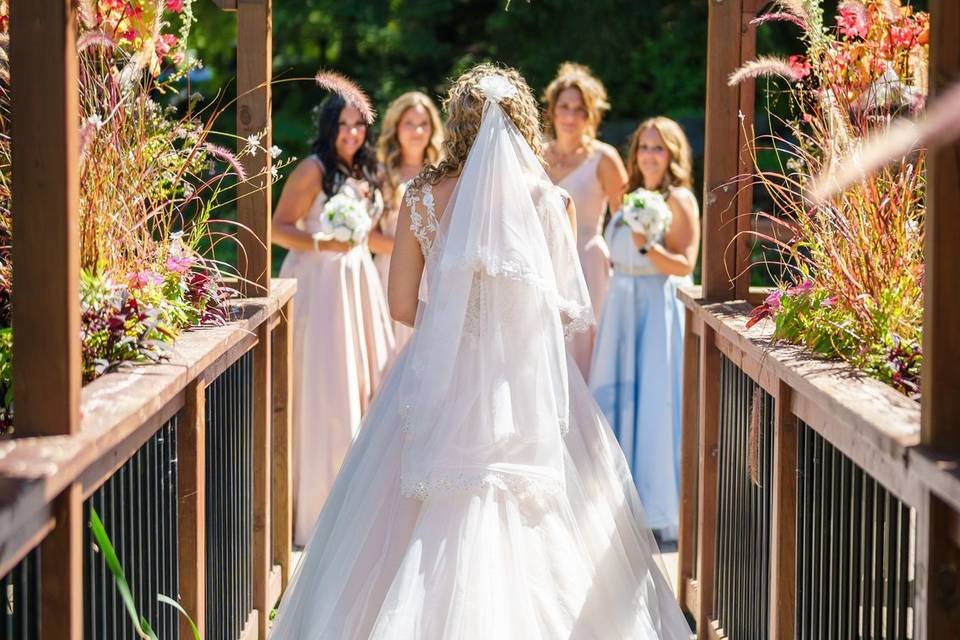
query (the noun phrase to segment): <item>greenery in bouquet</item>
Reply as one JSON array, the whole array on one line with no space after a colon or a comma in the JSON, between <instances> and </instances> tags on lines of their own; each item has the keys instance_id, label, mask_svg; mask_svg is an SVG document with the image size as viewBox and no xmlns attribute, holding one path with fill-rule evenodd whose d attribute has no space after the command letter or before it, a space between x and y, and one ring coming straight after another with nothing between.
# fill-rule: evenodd
<instances>
[{"instance_id":1,"label":"greenery in bouquet","mask_svg":"<svg viewBox=\"0 0 960 640\"><path fill-rule=\"evenodd\" d=\"M189 58L186 44L192 22L192 0L80 0L77 4L80 109L79 128L81 306L82 378L87 382L125 362L151 362L165 358L178 334L190 326L222 323L227 319L225 303L234 291L225 285L231 267L214 259L213 248L234 237L229 222L215 218L219 208L234 204L236 182L254 179L259 183L276 179L278 170L291 161L279 161L266 176L246 176L240 160L245 154L270 153L276 158L280 151L262 149L257 135L243 142L243 150L235 154L226 147L236 146L236 136L213 131L213 124L226 105L205 105L201 97L190 93L189 73L201 64ZM10 97L12 89L7 65L0 63L0 406L0 432L8 431L13 423L10 365L12 280L12 221L11 200ZM7 0L0 0L0 61L6 62L8 21ZM158 101L163 94L181 96L182 108L165 107Z\"/></svg>"},{"instance_id":2,"label":"greenery in bouquet","mask_svg":"<svg viewBox=\"0 0 960 640\"><path fill-rule=\"evenodd\" d=\"M766 301L752 312L749 327L766 317L775 320L774 338L803 345L821 356L842 359L914 397L918 396L921 353L925 171L922 150L890 163L877 172L823 199L812 196L815 179L858 151L864 141L886 131L898 116L915 114L925 106L929 16L897 0L849 0L840 3L834 25L825 25L821 0L778 0L771 12L758 18L757 22L786 21L799 27L806 52L786 59L767 57L748 63L729 78L732 84L751 78L774 78L767 92L788 97L791 115L770 129L778 133L751 137L755 172L744 180L748 189L759 184L772 200L774 209L756 214L770 221L774 234L753 233L777 248L783 277ZM776 169L761 169L758 157L775 157ZM775 81L786 80L785 90Z\"/></svg>"}]
</instances>

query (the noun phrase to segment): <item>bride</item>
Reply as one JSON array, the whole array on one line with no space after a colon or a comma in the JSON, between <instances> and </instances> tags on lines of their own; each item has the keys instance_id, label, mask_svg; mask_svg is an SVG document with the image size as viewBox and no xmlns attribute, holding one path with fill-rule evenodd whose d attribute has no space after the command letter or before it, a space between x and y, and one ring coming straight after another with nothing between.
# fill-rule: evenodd
<instances>
[{"instance_id":1,"label":"bride","mask_svg":"<svg viewBox=\"0 0 960 640\"><path fill-rule=\"evenodd\" d=\"M395 319L417 328L374 400L310 538L301 563L281 603L271 636L275 640L687 639L690 632L657 561L659 557L618 444L564 347L564 337L586 329L594 318L576 251L574 210L568 196L553 185L543 169L537 107L526 81L512 69L482 64L459 77L446 99L445 159L416 178L405 193L389 280L389 304Z\"/></svg>"}]
</instances>

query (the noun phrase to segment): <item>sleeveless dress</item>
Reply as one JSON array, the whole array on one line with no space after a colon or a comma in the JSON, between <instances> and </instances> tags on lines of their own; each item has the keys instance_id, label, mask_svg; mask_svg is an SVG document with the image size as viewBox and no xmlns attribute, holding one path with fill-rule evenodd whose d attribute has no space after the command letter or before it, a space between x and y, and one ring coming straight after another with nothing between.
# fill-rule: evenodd
<instances>
[{"instance_id":1,"label":"sleeveless dress","mask_svg":"<svg viewBox=\"0 0 960 640\"><path fill-rule=\"evenodd\" d=\"M298 279L298 288L294 298L293 373L293 476L294 544L305 544L358 429L371 397L380 382L383 370L395 350L390 319L382 287L366 243L361 242L345 253L327 251L313 252L289 251L279 272L281 277ZM319 219L328 196L321 190L298 226L310 234L320 229ZM341 192L362 201L374 218L380 215L382 205L371 203L360 195L360 182L351 177L343 185Z\"/></svg>"},{"instance_id":2,"label":"sleeveless dress","mask_svg":"<svg viewBox=\"0 0 960 640\"><path fill-rule=\"evenodd\" d=\"M609 252L603 234L603 221L607 206L607 198L597 174L602 154L597 150L569 174L557 183L572 196L576 209L578 251L582 269L596 317L598 317L609 285L610 277ZM595 341L595 329L591 329L574 337L570 345L570 350L584 378L589 378L592 355Z\"/></svg>"},{"instance_id":3,"label":"sleeveless dress","mask_svg":"<svg viewBox=\"0 0 960 640\"><path fill-rule=\"evenodd\" d=\"M689 629L658 564L657 544L644 526L642 510L618 444L568 354L567 368L570 374L570 430L563 440L565 481L560 493L545 493L492 480L477 489L462 490L457 483L434 487L415 498L401 489L401 459L405 439L400 388L410 349L404 349L386 375L281 602L271 633L272 640L680 640L689 640ZM431 186L405 194L411 206L411 228L425 256L431 252L437 221Z\"/></svg>"},{"instance_id":4,"label":"sleeveless dress","mask_svg":"<svg viewBox=\"0 0 960 640\"><path fill-rule=\"evenodd\" d=\"M391 206L385 212L380 221L380 230L388 237L395 238L398 219L398 210ZM385 293L387 290L391 258L391 254L377 254L373 258ZM406 344L412 334L413 329L394 320L392 324L396 347L398 351ZM396 188L401 191L401 198L406 187L406 182Z\"/></svg>"},{"instance_id":5,"label":"sleeveless dress","mask_svg":"<svg viewBox=\"0 0 960 640\"><path fill-rule=\"evenodd\" d=\"M678 502L684 320L684 308L676 296L677 287L690 284L690 278L663 275L634 245L629 227L622 224L619 212L611 220L606 231L613 267L613 277L600 316L590 378L590 389L617 436L631 469L650 527L660 531L663 540L675 539L679 522ZM695 204L695 197L688 189L679 190Z\"/></svg>"}]
</instances>

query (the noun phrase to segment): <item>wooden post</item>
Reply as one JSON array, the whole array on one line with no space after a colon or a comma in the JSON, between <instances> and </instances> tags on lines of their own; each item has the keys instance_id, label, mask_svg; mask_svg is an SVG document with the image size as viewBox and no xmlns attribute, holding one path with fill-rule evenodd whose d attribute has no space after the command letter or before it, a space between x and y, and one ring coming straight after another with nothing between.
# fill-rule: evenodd
<instances>
[{"instance_id":1,"label":"wooden post","mask_svg":"<svg viewBox=\"0 0 960 640\"><path fill-rule=\"evenodd\" d=\"M713 599L716 570L717 490L718 474L719 421L720 393L720 352L717 347L715 330L705 324L701 335L700 358L701 366L699 400L699 484L698 507L698 544L697 579L699 590L699 614L697 618L697 632L699 640L708 639L710 625L713 615Z\"/></svg>"},{"instance_id":2,"label":"wooden post","mask_svg":"<svg viewBox=\"0 0 960 640\"><path fill-rule=\"evenodd\" d=\"M271 330L269 321L261 324L257 330L258 341L253 350L253 510L252 562L253 566L253 607L259 611L259 638L266 638L270 611L273 605L269 593L270 576L273 565L270 545L272 536L271 519L272 513L270 483L272 457L271 452L272 389L271 384Z\"/></svg>"},{"instance_id":3,"label":"wooden post","mask_svg":"<svg viewBox=\"0 0 960 640\"><path fill-rule=\"evenodd\" d=\"M737 238L735 244L731 249L734 255L736 277L734 287L736 300L747 300L749 296L751 249L754 243L751 235L753 212L753 197L752 188L743 183L738 186L736 202L736 228ZM742 176L752 174L754 167L748 146L751 142L749 138L755 118L755 81L749 80L739 85L739 114L742 114L736 142L739 169L738 174ZM740 19L740 63L756 58L756 26L750 24L766 1L746 0L743 4Z\"/></svg>"},{"instance_id":4,"label":"wooden post","mask_svg":"<svg viewBox=\"0 0 960 640\"><path fill-rule=\"evenodd\" d=\"M928 155L925 233L925 272L922 389L922 439L925 445L960 452L960 370L957 366L960 356L960 301L955 292L956 283L960 280L960 255L955 246L960 234L960 140ZM931 0L930 87L933 101L938 93L960 79L960 4L955 0Z\"/></svg>"},{"instance_id":5,"label":"wooden post","mask_svg":"<svg viewBox=\"0 0 960 640\"><path fill-rule=\"evenodd\" d=\"M272 493L273 509L273 559L280 565L282 589L286 589L291 576L292 530L292 374L292 347L293 299L281 309L281 319L273 334L273 447L273 489Z\"/></svg>"},{"instance_id":6,"label":"wooden post","mask_svg":"<svg viewBox=\"0 0 960 640\"><path fill-rule=\"evenodd\" d=\"M683 361L683 393L681 437L680 498L677 586L677 593L681 603L688 612L695 615L694 604L686 601L687 585L689 580L695 579L695 537L697 533L697 502L698 480L697 474L698 426L698 416L699 406L697 393L699 352L694 326L695 315L688 307L685 311L685 327Z\"/></svg>"},{"instance_id":7,"label":"wooden post","mask_svg":"<svg viewBox=\"0 0 960 640\"><path fill-rule=\"evenodd\" d=\"M774 428L774 446L771 533L771 573L769 637L773 640L793 640L795 631L796 559L797 419L792 415L791 406L792 389L784 382L780 380L778 387Z\"/></svg>"},{"instance_id":8,"label":"wooden post","mask_svg":"<svg viewBox=\"0 0 960 640\"><path fill-rule=\"evenodd\" d=\"M736 290L731 281L737 269L737 246L734 240L738 226L735 217L738 211L737 186L730 183L741 170L740 155L740 88L728 86L727 81L730 74L740 66L742 58L742 36L744 0L710 0L709 7L707 53L704 189L703 201L702 268L703 297L709 301L723 301L735 298Z\"/></svg>"},{"instance_id":9,"label":"wooden post","mask_svg":"<svg viewBox=\"0 0 960 640\"><path fill-rule=\"evenodd\" d=\"M41 545L40 580L41 588L40 609L42 621L40 633L41 640L83 640L83 529L85 525L83 512L82 487L80 483L72 483L55 500L53 511L55 522L54 530L46 537Z\"/></svg>"},{"instance_id":10,"label":"wooden post","mask_svg":"<svg viewBox=\"0 0 960 640\"><path fill-rule=\"evenodd\" d=\"M79 401L81 382L79 287L79 192L78 159L79 102L75 12L71 0L11 0L10 76L17 89L11 92L12 192L13 233L16 238L13 248L15 301L13 311L13 367L16 434L26 436L73 434L79 430Z\"/></svg>"},{"instance_id":11,"label":"wooden post","mask_svg":"<svg viewBox=\"0 0 960 640\"><path fill-rule=\"evenodd\" d=\"M265 296L269 291L271 272L271 239L272 197L270 169L271 165L272 129L271 114L272 21L271 0L237 0L237 132L239 148L245 148L247 136L260 136L260 150L254 155L245 155L242 160L248 176L258 176L238 185L237 217L240 225L239 234L243 250L238 257L238 267L242 276L241 289L246 297Z\"/></svg>"},{"instance_id":12,"label":"wooden post","mask_svg":"<svg viewBox=\"0 0 960 640\"><path fill-rule=\"evenodd\" d=\"M205 449L205 380L201 377L191 382L185 391L185 404L177 437L178 461L178 537L180 584L180 603L198 626L201 637L205 637L206 536L205 523L206 488L205 483L206 456ZM180 628L180 639L189 640L193 638L192 631L186 619L181 617Z\"/></svg>"}]
</instances>

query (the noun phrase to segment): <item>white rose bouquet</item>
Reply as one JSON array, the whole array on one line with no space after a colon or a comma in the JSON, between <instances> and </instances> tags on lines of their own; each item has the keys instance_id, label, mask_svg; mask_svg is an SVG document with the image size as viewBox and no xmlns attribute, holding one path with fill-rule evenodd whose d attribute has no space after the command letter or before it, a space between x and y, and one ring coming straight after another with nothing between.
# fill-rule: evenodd
<instances>
[{"instance_id":1,"label":"white rose bouquet","mask_svg":"<svg viewBox=\"0 0 960 640\"><path fill-rule=\"evenodd\" d=\"M640 188L630 193L625 196L622 208L622 223L629 227L634 232L643 234L650 241L658 241L669 227L672 220L672 211L661 193Z\"/></svg>"},{"instance_id":2,"label":"white rose bouquet","mask_svg":"<svg viewBox=\"0 0 960 640\"><path fill-rule=\"evenodd\" d=\"M352 245L360 242L370 233L372 222L370 215L360 202L344 194L338 194L330 198L325 205L321 214L321 224L319 234L324 239L347 243Z\"/></svg>"}]
</instances>

